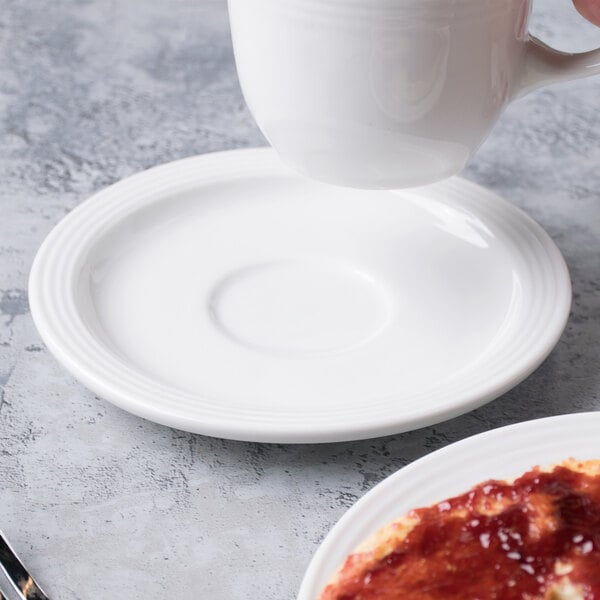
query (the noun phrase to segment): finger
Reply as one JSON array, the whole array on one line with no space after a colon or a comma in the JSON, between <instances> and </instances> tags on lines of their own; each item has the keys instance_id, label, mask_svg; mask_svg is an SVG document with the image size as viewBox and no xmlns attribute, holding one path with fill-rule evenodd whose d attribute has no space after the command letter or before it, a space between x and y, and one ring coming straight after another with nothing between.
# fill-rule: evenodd
<instances>
[{"instance_id":1,"label":"finger","mask_svg":"<svg viewBox=\"0 0 600 600\"><path fill-rule=\"evenodd\" d=\"M600 0L573 0L576 8L584 17L596 25L600 26Z\"/></svg>"}]
</instances>

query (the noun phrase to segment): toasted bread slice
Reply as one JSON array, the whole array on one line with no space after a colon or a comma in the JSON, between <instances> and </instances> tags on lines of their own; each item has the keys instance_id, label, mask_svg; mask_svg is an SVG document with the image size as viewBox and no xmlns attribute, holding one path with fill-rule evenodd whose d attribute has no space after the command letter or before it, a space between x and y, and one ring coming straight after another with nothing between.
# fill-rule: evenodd
<instances>
[{"instance_id":1,"label":"toasted bread slice","mask_svg":"<svg viewBox=\"0 0 600 600\"><path fill-rule=\"evenodd\" d=\"M600 599L600 460L584 461L570 459L551 467L535 468L513 481L488 481L476 486L464 494L425 508L414 510L376 532L350 555L322 592L320 600L583 600Z\"/></svg>"}]
</instances>

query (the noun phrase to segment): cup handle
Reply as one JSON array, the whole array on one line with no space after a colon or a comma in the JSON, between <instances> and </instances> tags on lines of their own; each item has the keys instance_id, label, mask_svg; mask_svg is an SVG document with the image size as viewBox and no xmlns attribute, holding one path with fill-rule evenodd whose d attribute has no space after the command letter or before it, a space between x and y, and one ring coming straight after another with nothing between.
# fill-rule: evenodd
<instances>
[{"instance_id":1,"label":"cup handle","mask_svg":"<svg viewBox=\"0 0 600 600\"><path fill-rule=\"evenodd\" d=\"M562 52L552 48L537 38L532 36L526 44L525 63L523 74L517 96L519 97L541 86L554 82L565 81L600 74L600 49L574 54Z\"/></svg>"}]
</instances>

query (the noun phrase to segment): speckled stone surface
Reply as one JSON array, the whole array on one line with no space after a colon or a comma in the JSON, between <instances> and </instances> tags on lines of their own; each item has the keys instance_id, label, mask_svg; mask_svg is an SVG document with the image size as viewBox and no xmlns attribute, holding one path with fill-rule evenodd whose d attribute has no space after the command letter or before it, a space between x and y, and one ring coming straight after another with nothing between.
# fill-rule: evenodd
<instances>
[{"instance_id":1,"label":"speckled stone surface","mask_svg":"<svg viewBox=\"0 0 600 600\"><path fill-rule=\"evenodd\" d=\"M293 599L307 564L323 536L344 511L376 483L410 461L459 439L502 425L538 417L600 408L600 78L559 85L539 91L511 107L465 174L505 196L540 221L564 252L575 286L573 312L562 340L541 368L513 391L471 414L423 430L372 441L316 446L280 446L222 441L176 431L130 416L89 392L70 377L44 348L30 317L27 299L27 274L39 243L61 218L94 191L136 171L177 158L210 151L265 144L242 101L232 59L225 0L0 0L0 525L55 600L166 597L230 600ZM534 20L535 32L564 49L581 50L600 44L600 31L583 23L566 0L538 0Z\"/></svg>"}]
</instances>

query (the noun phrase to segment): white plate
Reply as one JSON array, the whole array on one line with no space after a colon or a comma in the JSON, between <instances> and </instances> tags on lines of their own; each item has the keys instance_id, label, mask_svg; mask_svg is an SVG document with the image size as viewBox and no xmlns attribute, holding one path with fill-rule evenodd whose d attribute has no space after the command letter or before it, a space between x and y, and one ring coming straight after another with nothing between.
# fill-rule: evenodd
<instances>
[{"instance_id":1,"label":"white plate","mask_svg":"<svg viewBox=\"0 0 600 600\"><path fill-rule=\"evenodd\" d=\"M50 350L75 377L100 395L132 413L177 428L220 437L267 442L321 442L373 437L427 425L468 411L500 395L531 373L550 352L563 330L570 308L570 281L559 250L539 226L513 206L472 183L456 179L424 188L398 192L348 190L306 180L284 167L270 149L254 149L194 157L145 171L98 193L67 216L48 237L37 255L30 278L30 303L35 322Z\"/></svg>"},{"instance_id":2,"label":"white plate","mask_svg":"<svg viewBox=\"0 0 600 600\"><path fill-rule=\"evenodd\" d=\"M548 466L568 458L585 459L600 458L600 413L580 413L536 420L501 428L471 437L443 448L424 457L403 468L377 485L344 514L319 547L305 575L297 600L316 600L321 590L349 554L372 533L410 510L432 504L467 491L472 486L490 479L503 479L515 477L536 466Z\"/></svg>"}]
</instances>

